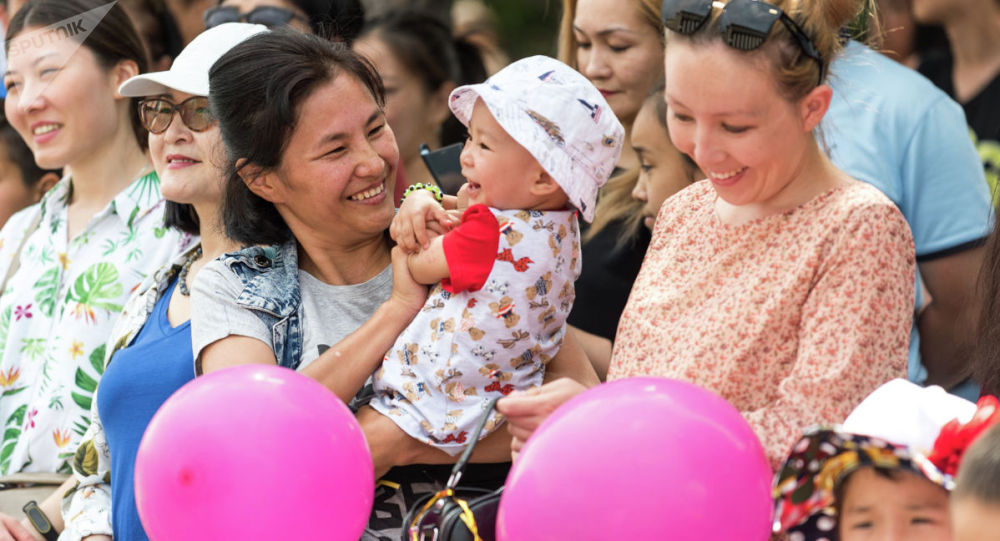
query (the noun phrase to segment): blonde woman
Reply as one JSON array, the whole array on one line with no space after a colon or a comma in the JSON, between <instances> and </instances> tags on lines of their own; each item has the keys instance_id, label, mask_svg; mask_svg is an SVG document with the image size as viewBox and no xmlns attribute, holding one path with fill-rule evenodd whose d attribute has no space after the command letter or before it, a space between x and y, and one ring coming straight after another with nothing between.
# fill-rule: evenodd
<instances>
[{"instance_id":1,"label":"blonde woman","mask_svg":"<svg viewBox=\"0 0 1000 541\"><path fill-rule=\"evenodd\" d=\"M676 148L690 157L708 177L666 200L658 215L650 248L620 321L608 380L651 375L688 381L717 393L744 414L776 468L801 431L812 424L840 422L868 394L887 380L905 376L913 305L914 247L909 227L897 207L876 188L852 178L832 164L813 133L827 112L833 94L825 75L840 49L839 30L861 7L861 0L731 0L727 2L666 0L664 8L667 37L665 102L671 137ZM570 381L557 381L533 391L501 400L497 408L507 417L515 449L550 411L582 388Z\"/></svg>"}]
</instances>

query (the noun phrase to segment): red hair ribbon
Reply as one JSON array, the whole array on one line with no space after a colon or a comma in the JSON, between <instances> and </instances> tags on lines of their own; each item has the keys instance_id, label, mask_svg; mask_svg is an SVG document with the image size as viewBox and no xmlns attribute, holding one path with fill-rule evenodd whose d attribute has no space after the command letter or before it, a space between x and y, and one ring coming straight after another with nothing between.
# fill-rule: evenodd
<instances>
[{"instance_id":1,"label":"red hair ribbon","mask_svg":"<svg viewBox=\"0 0 1000 541\"><path fill-rule=\"evenodd\" d=\"M976 440L979 435L994 424L1000 423L1000 401L994 396L987 395L980 398L977 404L977 411L969 422L963 425L956 418L949 422L943 427L928 458L941 472L952 476L956 474L962 458L967 448Z\"/></svg>"}]
</instances>

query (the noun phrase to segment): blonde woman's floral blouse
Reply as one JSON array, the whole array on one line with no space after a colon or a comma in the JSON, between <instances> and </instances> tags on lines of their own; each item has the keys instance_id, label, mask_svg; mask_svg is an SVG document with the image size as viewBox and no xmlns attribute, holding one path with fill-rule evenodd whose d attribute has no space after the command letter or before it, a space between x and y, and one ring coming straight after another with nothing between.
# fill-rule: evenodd
<instances>
[{"instance_id":1,"label":"blonde woman's floral blouse","mask_svg":"<svg viewBox=\"0 0 1000 541\"><path fill-rule=\"evenodd\" d=\"M608 379L651 374L688 381L716 392L742 412L760 438L775 468L804 429L812 424L841 422L869 392L892 378L905 377L913 305L915 261L913 241L906 221L890 200L868 184L855 182L825 193L792 210L738 226L722 225L714 210L716 194L709 181L702 181L670 198L659 211L651 244L619 325Z\"/></svg>"},{"instance_id":2,"label":"blonde woman's floral blouse","mask_svg":"<svg viewBox=\"0 0 1000 541\"><path fill-rule=\"evenodd\" d=\"M25 234L29 235L20 255L20 266L0 296L0 421L4 432L0 447L0 474L24 471L70 472L69 461L80 439L89 426L92 397L104 368L105 344L109 332L130 294L148 274L172 259L191 239L163 226L164 205L156 173L148 173L135 180L92 219L72 240L68 238L67 207L71 189L71 178L64 178L37 204L13 216L0 232L0 276L5 275ZM28 231L40 213L41 219L36 229Z\"/></svg>"}]
</instances>

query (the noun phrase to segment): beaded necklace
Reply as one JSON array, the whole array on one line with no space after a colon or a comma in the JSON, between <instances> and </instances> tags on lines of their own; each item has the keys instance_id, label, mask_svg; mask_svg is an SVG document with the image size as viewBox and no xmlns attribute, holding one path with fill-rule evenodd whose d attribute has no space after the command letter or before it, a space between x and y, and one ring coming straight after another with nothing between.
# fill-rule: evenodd
<instances>
[{"instance_id":1,"label":"beaded necklace","mask_svg":"<svg viewBox=\"0 0 1000 541\"><path fill-rule=\"evenodd\" d=\"M197 260L201 258L202 254L202 247L199 245L188 259L186 260L178 274L178 285L180 293L184 296L190 296L190 291L187 284L187 276L191 266Z\"/></svg>"}]
</instances>

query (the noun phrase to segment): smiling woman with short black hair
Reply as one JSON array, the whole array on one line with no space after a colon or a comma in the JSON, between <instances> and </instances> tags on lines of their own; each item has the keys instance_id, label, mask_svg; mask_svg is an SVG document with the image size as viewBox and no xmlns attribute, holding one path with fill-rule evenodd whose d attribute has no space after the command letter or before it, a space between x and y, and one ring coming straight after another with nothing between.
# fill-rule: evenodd
<instances>
[{"instance_id":1,"label":"smiling woman with short black hair","mask_svg":"<svg viewBox=\"0 0 1000 541\"><path fill-rule=\"evenodd\" d=\"M290 31L277 31L247 40L219 60L210 73L212 110L217 113L228 154L227 192L223 213L227 233L246 247L206 265L193 293L192 345L205 373L244 363L279 364L311 376L354 407L371 398L362 389L396 339L423 306L428 290L410 277L403 252L393 246L387 232L395 213L392 194L399 154L393 133L385 121L382 82L368 62L341 44ZM409 468L393 468L385 477L393 483L381 485L368 534L398 538L403 514L418 496L441 489L456 458L402 434L391 419L369 410L371 416L359 415L378 471L413 463ZM497 431L478 445L472 461L506 462L509 437ZM470 467L463 481L487 487L502 485L506 475L506 465ZM582 355L570 356L561 351L548 366L554 376L587 364Z\"/></svg>"}]
</instances>

